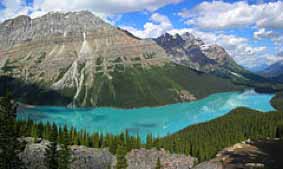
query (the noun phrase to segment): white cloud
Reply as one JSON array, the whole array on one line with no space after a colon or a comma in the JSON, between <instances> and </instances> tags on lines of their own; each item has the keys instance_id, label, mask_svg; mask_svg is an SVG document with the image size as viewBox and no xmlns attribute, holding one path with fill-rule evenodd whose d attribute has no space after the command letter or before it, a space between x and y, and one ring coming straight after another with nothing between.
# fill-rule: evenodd
<instances>
[{"instance_id":1,"label":"white cloud","mask_svg":"<svg viewBox=\"0 0 283 169\"><path fill-rule=\"evenodd\" d=\"M258 40L259 40L263 38L273 38L275 36L273 32L272 31L268 31L264 28L263 28L259 29L259 30L254 32L253 34L255 39Z\"/></svg>"},{"instance_id":2,"label":"white cloud","mask_svg":"<svg viewBox=\"0 0 283 169\"><path fill-rule=\"evenodd\" d=\"M3 20L15 17L18 15L27 15L30 8L26 5L25 1L19 0L2 0L0 3L2 3L0 4L6 8L2 10L0 10L0 21L4 21Z\"/></svg>"},{"instance_id":3,"label":"white cloud","mask_svg":"<svg viewBox=\"0 0 283 169\"><path fill-rule=\"evenodd\" d=\"M95 0L59 0L61 1L55 0L34 0L34 7L43 11L65 11L84 10L88 10L99 13L110 14L119 14L128 12L141 11L145 10L154 11L163 6L180 2L181 0L126 0L101 0L103 1Z\"/></svg>"},{"instance_id":4,"label":"white cloud","mask_svg":"<svg viewBox=\"0 0 283 169\"><path fill-rule=\"evenodd\" d=\"M283 42L283 32L278 31L274 30L267 30L264 28L260 28L260 29L254 32L253 35L255 40L268 39L270 39L278 50L282 50Z\"/></svg>"},{"instance_id":5,"label":"white cloud","mask_svg":"<svg viewBox=\"0 0 283 169\"><path fill-rule=\"evenodd\" d=\"M185 9L179 13L179 17L180 16L186 19L188 24L192 24L202 28L215 29L231 28L247 26L255 25L258 27L262 28L283 29L283 11L282 13L283 6L283 2L279 1L275 2L266 3L250 5L245 1L236 2L232 3L228 3L221 1L213 1L211 2L203 2L191 10L187 10Z\"/></svg>"},{"instance_id":6,"label":"white cloud","mask_svg":"<svg viewBox=\"0 0 283 169\"><path fill-rule=\"evenodd\" d=\"M20 14L28 14L32 17L38 17L51 11L60 11L64 12L69 11L75 11L88 10L105 19L109 16L117 15L129 12L142 11L146 10L152 12L166 5L171 4L175 4L180 2L183 0L122 0L101 0L103 1L97 0L33 0L33 4L28 7L25 0L2 0L0 3L6 8L0 11L0 21L3 20L14 17Z\"/></svg>"},{"instance_id":7,"label":"white cloud","mask_svg":"<svg viewBox=\"0 0 283 169\"><path fill-rule=\"evenodd\" d=\"M137 29L133 27L129 26L121 26L122 28L127 30L132 33L136 36L142 38L155 38L166 32L171 30L173 27L171 22L167 16L159 14L160 13L153 13L150 18L150 22L145 23L144 27L141 31L141 29Z\"/></svg>"}]
</instances>

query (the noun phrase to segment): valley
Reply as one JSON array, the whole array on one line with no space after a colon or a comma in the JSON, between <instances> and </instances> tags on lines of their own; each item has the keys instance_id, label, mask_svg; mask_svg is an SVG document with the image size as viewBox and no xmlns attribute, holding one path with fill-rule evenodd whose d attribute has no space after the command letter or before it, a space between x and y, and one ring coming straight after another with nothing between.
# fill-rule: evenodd
<instances>
[{"instance_id":1,"label":"valley","mask_svg":"<svg viewBox=\"0 0 283 169\"><path fill-rule=\"evenodd\" d=\"M273 166L277 169L281 167L280 158L282 154L283 123L282 104L283 106L282 62L276 62L266 69L256 73L250 71L235 61L230 51L232 44L239 41L244 42L241 47L243 51L253 55L252 47L246 47L245 39L235 40L232 35L227 42L230 47L214 44L198 38L199 32L168 33L161 31L159 36L148 38L140 38L89 11L74 11L70 12L49 12L38 17L22 15L0 22L0 169L127 169L202 169L217 168L222 169ZM157 14L152 16L151 21L168 21ZM153 23L149 23L145 26L155 27ZM274 152L277 147L280 151ZM264 48L256 48L260 51Z\"/></svg>"},{"instance_id":2,"label":"valley","mask_svg":"<svg viewBox=\"0 0 283 169\"><path fill-rule=\"evenodd\" d=\"M131 108L149 106L157 106L200 99L214 93L230 91L241 91L245 89L261 87L268 88L281 88L268 80L246 70L237 64L222 47L204 44L201 40L196 38L191 33L186 33L182 36L177 34L173 36L166 34L156 39L140 39L126 31L108 24L88 11L81 12L49 13L41 17L33 19L27 16L20 16L3 22L0 26L0 48L1 54L0 65L0 87L10 90L19 102L35 105L47 105L77 107L96 107L107 106L125 108ZM5 90L1 90L0 95L4 95Z\"/></svg>"}]
</instances>

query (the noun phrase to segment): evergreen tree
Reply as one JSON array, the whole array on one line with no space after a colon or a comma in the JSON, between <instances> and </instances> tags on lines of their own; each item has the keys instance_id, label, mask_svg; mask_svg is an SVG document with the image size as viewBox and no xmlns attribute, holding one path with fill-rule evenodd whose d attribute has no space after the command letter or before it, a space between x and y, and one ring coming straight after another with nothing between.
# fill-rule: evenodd
<instances>
[{"instance_id":1,"label":"evergreen tree","mask_svg":"<svg viewBox=\"0 0 283 169\"><path fill-rule=\"evenodd\" d=\"M63 138L62 142L63 142L61 147L62 147L59 153L59 169L69 169L69 165L71 161L70 162L71 158L71 154L70 151L71 151L69 147L70 143L71 143L70 136L69 137L67 126L64 126L63 133Z\"/></svg>"},{"instance_id":2,"label":"evergreen tree","mask_svg":"<svg viewBox=\"0 0 283 169\"><path fill-rule=\"evenodd\" d=\"M20 145L17 139L16 124L16 106L12 101L10 96L6 96L8 97L1 97L0 100L0 168L3 169L17 169L22 168L22 165L17 155L17 154L19 150L19 145Z\"/></svg>"},{"instance_id":3,"label":"evergreen tree","mask_svg":"<svg viewBox=\"0 0 283 169\"><path fill-rule=\"evenodd\" d=\"M153 144L153 139L152 134L148 134L146 138L146 149L148 149L152 148Z\"/></svg>"},{"instance_id":4,"label":"evergreen tree","mask_svg":"<svg viewBox=\"0 0 283 169\"><path fill-rule=\"evenodd\" d=\"M49 138L50 143L47 147L46 152L46 156L45 154L46 160L46 164L48 168L49 169L58 169L58 158L57 145L57 141L58 133L57 126L54 124L53 123L52 130L50 136L50 140Z\"/></svg>"},{"instance_id":5,"label":"evergreen tree","mask_svg":"<svg viewBox=\"0 0 283 169\"><path fill-rule=\"evenodd\" d=\"M37 142L38 134L37 125L32 125L31 134L31 135L33 138L33 142L36 143Z\"/></svg>"},{"instance_id":6,"label":"evergreen tree","mask_svg":"<svg viewBox=\"0 0 283 169\"><path fill-rule=\"evenodd\" d=\"M283 122L281 124L280 122L277 126L276 131L276 137L279 138L283 138Z\"/></svg>"},{"instance_id":7,"label":"evergreen tree","mask_svg":"<svg viewBox=\"0 0 283 169\"><path fill-rule=\"evenodd\" d=\"M155 169L161 169L162 167L160 160L160 158L158 157Z\"/></svg>"},{"instance_id":8,"label":"evergreen tree","mask_svg":"<svg viewBox=\"0 0 283 169\"><path fill-rule=\"evenodd\" d=\"M123 146L119 145L117 149L116 156L117 161L116 166L115 168L118 169L126 169L128 165L127 164L127 158L126 160L125 156L127 152L126 153L126 148Z\"/></svg>"}]
</instances>

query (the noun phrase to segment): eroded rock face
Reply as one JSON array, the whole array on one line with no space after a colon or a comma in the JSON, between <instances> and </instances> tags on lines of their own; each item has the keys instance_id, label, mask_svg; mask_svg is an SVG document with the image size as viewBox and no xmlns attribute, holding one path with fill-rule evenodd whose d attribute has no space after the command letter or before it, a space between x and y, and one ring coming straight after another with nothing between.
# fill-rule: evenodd
<instances>
[{"instance_id":1,"label":"eroded rock face","mask_svg":"<svg viewBox=\"0 0 283 169\"><path fill-rule=\"evenodd\" d=\"M164 50L151 40L142 40L135 37L129 33L113 26L94 16L91 12L83 11L81 12L55 13L50 13L38 18L32 19L27 16L20 16L14 19L7 20L0 25L0 75L4 75L20 79L28 83L32 83L45 88L57 91L72 100L68 105L75 106L95 106L97 103L97 96L103 84L101 81L112 80L112 72L121 72L125 71L125 67L133 67L149 68L152 66L160 66L170 62Z\"/></svg>"},{"instance_id":2,"label":"eroded rock face","mask_svg":"<svg viewBox=\"0 0 283 169\"><path fill-rule=\"evenodd\" d=\"M107 169L111 168L112 165L114 165L114 161L115 157L106 149L99 149L89 148L82 146L73 146L71 147L72 153L72 157L73 161L71 165L71 168L74 169Z\"/></svg>"},{"instance_id":3,"label":"eroded rock face","mask_svg":"<svg viewBox=\"0 0 283 169\"><path fill-rule=\"evenodd\" d=\"M207 161L209 162L204 162L199 164L192 169L224 169L223 164L221 162L217 161Z\"/></svg>"},{"instance_id":4,"label":"eroded rock face","mask_svg":"<svg viewBox=\"0 0 283 169\"><path fill-rule=\"evenodd\" d=\"M195 158L188 156L183 155L171 154L168 152L164 150L159 150L159 151L155 149L148 150L144 149L140 149L138 150L132 150L127 156L129 166L128 169L154 169L156 165L158 157L160 158L161 165L163 166L163 169L188 169L192 168L192 167L197 160Z\"/></svg>"},{"instance_id":5,"label":"eroded rock face","mask_svg":"<svg viewBox=\"0 0 283 169\"><path fill-rule=\"evenodd\" d=\"M213 72L223 70L235 72L243 71L244 69L239 66L236 63L224 49L223 47L216 45L208 45L188 32L181 35L177 34L171 35L167 33L154 40L158 43L158 44L164 48L172 60L176 63L186 65L193 69L204 72Z\"/></svg>"},{"instance_id":6,"label":"eroded rock face","mask_svg":"<svg viewBox=\"0 0 283 169\"><path fill-rule=\"evenodd\" d=\"M128 169L154 169L156 165L157 159L159 157L162 163L163 169L190 169L196 163L197 159L192 157L183 155L171 154L164 150L159 150L153 149L149 150L143 149L136 149L128 153L126 157L128 161ZM90 148L83 146L71 146L71 160L70 169L105 169L114 168L116 163L116 158L106 149L102 149ZM22 138L19 140L23 141L23 140L27 143L24 151L19 154L20 159L23 161L27 169L47 169L45 165L45 150L49 142L45 140L38 139L36 144L32 138ZM60 148L58 145L58 151Z\"/></svg>"}]
</instances>

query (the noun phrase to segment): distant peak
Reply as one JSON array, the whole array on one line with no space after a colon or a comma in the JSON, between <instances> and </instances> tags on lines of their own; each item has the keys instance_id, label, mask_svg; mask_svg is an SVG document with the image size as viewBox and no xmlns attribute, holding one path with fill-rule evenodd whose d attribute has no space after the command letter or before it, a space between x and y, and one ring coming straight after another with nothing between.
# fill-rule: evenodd
<instances>
[{"instance_id":1,"label":"distant peak","mask_svg":"<svg viewBox=\"0 0 283 169\"><path fill-rule=\"evenodd\" d=\"M192 38L190 39L195 39L195 37L192 33L188 32L183 33L181 36L183 37Z\"/></svg>"}]
</instances>

